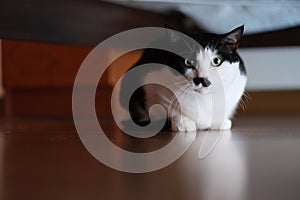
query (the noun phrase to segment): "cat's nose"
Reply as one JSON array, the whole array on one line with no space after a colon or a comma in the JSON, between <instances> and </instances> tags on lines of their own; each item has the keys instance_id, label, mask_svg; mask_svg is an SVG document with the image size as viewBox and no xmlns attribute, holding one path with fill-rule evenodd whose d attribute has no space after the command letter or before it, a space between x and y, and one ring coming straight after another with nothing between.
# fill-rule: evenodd
<instances>
[{"instance_id":1,"label":"cat's nose","mask_svg":"<svg viewBox=\"0 0 300 200\"><path fill-rule=\"evenodd\" d=\"M194 84L198 86L200 83L201 83L203 87L209 87L207 86L211 85L211 83L207 78L197 77L193 79Z\"/></svg>"}]
</instances>

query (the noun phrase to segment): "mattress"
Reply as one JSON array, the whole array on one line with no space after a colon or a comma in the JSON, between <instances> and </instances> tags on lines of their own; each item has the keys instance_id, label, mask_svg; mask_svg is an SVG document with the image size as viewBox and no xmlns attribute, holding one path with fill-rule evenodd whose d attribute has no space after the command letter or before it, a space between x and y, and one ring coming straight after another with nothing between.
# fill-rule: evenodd
<instances>
[{"instance_id":1,"label":"mattress","mask_svg":"<svg viewBox=\"0 0 300 200\"><path fill-rule=\"evenodd\" d=\"M244 24L246 28L244 33L250 34L283 29L300 25L300 1L289 0L285 1L281 0L240 0L242 1L231 0L174 0L112 0L112 2L136 8L160 12L164 12L170 10L176 10L181 12L188 16L195 21L198 26L208 31L219 33L225 32L238 26Z\"/></svg>"}]
</instances>

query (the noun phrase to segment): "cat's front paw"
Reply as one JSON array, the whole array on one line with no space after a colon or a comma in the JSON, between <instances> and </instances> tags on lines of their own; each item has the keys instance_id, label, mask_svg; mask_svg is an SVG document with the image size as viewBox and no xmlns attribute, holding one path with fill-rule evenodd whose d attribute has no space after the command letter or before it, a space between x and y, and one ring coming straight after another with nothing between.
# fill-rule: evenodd
<instances>
[{"instance_id":1,"label":"cat's front paw","mask_svg":"<svg viewBox=\"0 0 300 200\"><path fill-rule=\"evenodd\" d=\"M172 129L173 131L186 132L196 131L197 130L196 123L193 121L185 117L183 117L179 120L173 120L172 123Z\"/></svg>"},{"instance_id":2,"label":"cat's front paw","mask_svg":"<svg viewBox=\"0 0 300 200\"><path fill-rule=\"evenodd\" d=\"M230 130L232 125L232 124L231 120L227 119L222 123L217 123L212 125L210 129L213 130Z\"/></svg>"}]
</instances>

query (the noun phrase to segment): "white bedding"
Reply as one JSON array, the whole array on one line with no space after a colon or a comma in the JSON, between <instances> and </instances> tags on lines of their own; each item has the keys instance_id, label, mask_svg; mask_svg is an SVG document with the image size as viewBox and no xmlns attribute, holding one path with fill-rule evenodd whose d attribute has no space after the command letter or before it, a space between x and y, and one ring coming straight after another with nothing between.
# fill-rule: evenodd
<instances>
[{"instance_id":1,"label":"white bedding","mask_svg":"<svg viewBox=\"0 0 300 200\"><path fill-rule=\"evenodd\" d=\"M182 12L193 19L194 19L197 24L208 31L220 33L227 31L242 24L245 24L245 33L247 34L281 29L300 25L300 1L294 0L240 0L242 1L234 0L158 0L112 0L113 2L148 10L153 10L161 12L172 9L175 9Z\"/></svg>"},{"instance_id":2,"label":"white bedding","mask_svg":"<svg viewBox=\"0 0 300 200\"><path fill-rule=\"evenodd\" d=\"M165 0L112 0L116 3L119 3L143 9L163 12L167 10L174 9L178 10L189 16L197 22L199 26L209 31L219 33L223 33L239 25L244 24L246 34L282 29L300 25L300 1L296 0L240 0L242 1L234 0ZM253 91L260 90L283 90L300 89L300 79L298 78L300 71L299 65L295 65L297 61L300 51L300 47L280 47L276 48L256 48L238 49L247 66L248 78L247 90ZM277 80L280 76L280 81Z\"/></svg>"}]
</instances>

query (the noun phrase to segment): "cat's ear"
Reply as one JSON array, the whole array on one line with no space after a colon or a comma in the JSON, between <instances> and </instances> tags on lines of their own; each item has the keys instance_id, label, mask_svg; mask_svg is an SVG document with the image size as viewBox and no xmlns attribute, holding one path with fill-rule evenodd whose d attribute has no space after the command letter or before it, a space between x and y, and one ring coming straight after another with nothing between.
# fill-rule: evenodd
<instances>
[{"instance_id":1,"label":"cat's ear","mask_svg":"<svg viewBox=\"0 0 300 200\"><path fill-rule=\"evenodd\" d=\"M167 35L170 39L170 41L174 43L174 42L178 41L180 37L178 33L176 32L175 28L174 28L171 26L167 24L165 24L164 27L166 29L166 33Z\"/></svg>"},{"instance_id":2,"label":"cat's ear","mask_svg":"<svg viewBox=\"0 0 300 200\"><path fill-rule=\"evenodd\" d=\"M228 33L227 33L223 35L222 36L221 44L226 45L228 45L232 50L236 50L237 49L241 38L243 34L244 29L244 25L241 26L236 28Z\"/></svg>"}]
</instances>

